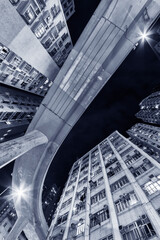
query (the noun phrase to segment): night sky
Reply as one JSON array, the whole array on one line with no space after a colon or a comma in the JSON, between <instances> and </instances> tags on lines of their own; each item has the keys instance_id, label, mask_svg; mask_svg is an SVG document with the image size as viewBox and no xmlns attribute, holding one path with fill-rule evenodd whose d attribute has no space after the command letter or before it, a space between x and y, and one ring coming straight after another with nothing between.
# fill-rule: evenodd
<instances>
[{"instance_id":1,"label":"night sky","mask_svg":"<svg viewBox=\"0 0 160 240\"><path fill-rule=\"evenodd\" d=\"M124 135L128 135L124 132L134 124L139 121L134 115L139 109L138 103L153 91L151 90L160 84L159 75L160 77L160 62L150 46L146 42L140 44L134 52L133 50L120 67L101 91L74 127L60 148L48 172L45 184L49 186L55 183L62 189L67 179L69 170L74 162L114 131L117 130ZM71 18L68 23L69 28L73 42L74 44L76 42L81 33L97 6L100 0L75 0L76 13ZM0 173L1 177L0 178L1 185L6 185L10 183L11 179L10 172L11 174L12 164L3 169Z\"/></svg>"}]
</instances>

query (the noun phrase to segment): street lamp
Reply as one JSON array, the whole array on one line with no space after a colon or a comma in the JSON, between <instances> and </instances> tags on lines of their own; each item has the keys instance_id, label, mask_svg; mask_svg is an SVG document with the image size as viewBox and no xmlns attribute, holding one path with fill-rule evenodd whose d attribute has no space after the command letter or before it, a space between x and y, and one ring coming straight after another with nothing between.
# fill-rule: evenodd
<instances>
[{"instance_id":1,"label":"street lamp","mask_svg":"<svg viewBox=\"0 0 160 240\"><path fill-rule=\"evenodd\" d=\"M13 198L17 201L21 201L22 199L26 201L27 201L28 197L29 199L30 193L29 195L30 189L28 188L26 188L24 184L19 185L21 186L17 186L13 188L12 189L12 198Z\"/></svg>"}]
</instances>

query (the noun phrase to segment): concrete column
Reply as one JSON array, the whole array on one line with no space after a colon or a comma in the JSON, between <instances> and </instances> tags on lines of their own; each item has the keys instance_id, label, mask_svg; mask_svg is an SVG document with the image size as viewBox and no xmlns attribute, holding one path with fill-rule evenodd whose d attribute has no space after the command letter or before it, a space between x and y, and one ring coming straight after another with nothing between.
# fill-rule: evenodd
<instances>
[{"instance_id":1,"label":"concrete column","mask_svg":"<svg viewBox=\"0 0 160 240\"><path fill-rule=\"evenodd\" d=\"M51 239L49 238L52 237L53 231L59 215L61 208L62 205L64 201L65 193L68 187L71 177L73 171L73 167L72 166L72 170L68 179L66 185L64 189L61 197L60 200L59 204L56 210L56 215L53 219L51 223L50 227L48 231L48 235L46 240L47 240Z\"/></svg>"},{"instance_id":2,"label":"concrete column","mask_svg":"<svg viewBox=\"0 0 160 240\"><path fill-rule=\"evenodd\" d=\"M16 240L23 230L28 223L28 219L24 217L23 218L22 216L18 218L9 234L8 235L6 239L7 240L14 240L14 239Z\"/></svg>"},{"instance_id":3,"label":"concrete column","mask_svg":"<svg viewBox=\"0 0 160 240\"><path fill-rule=\"evenodd\" d=\"M89 182L91 179L90 175L91 171L91 151L89 154L89 159L88 174L87 192L86 201L86 205L85 220L85 240L90 240L90 217L89 217L91 206L91 199L90 184Z\"/></svg>"},{"instance_id":4,"label":"concrete column","mask_svg":"<svg viewBox=\"0 0 160 240\"><path fill-rule=\"evenodd\" d=\"M75 187L72 198L72 202L71 203L69 212L67 220L65 227L65 229L64 233L63 238L62 240L66 240L68 239L68 235L70 227L70 223L73 211L73 208L75 201L77 190L79 179L81 169L82 161L82 159L79 166L79 171L78 173L76 182Z\"/></svg>"},{"instance_id":5,"label":"concrete column","mask_svg":"<svg viewBox=\"0 0 160 240\"><path fill-rule=\"evenodd\" d=\"M112 196L109 182L104 163L100 147L98 144L99 156L100 154L100 159L102 170L104 181L106 194L108 202L109 211L111 223L112 224L112 228L113 238L118 240L122 240L121 234L120 234L118 221L116 212Z\"/></svg>"},{"instance_id":6,"label":"concrete column","mask_svg":"<svg viewBox=\"0 0 160 240\"><path fill-rule=\"evenodd\" d=\"M37 130L34 130L29 133L28 133L23 136L7 142L0 144L0 157L1 155L0 162L0 168L4 167L6 165L17 158L30 150L35 147L48 142L48 140L46 136L44 134Z\"/></svg>"},{"instance_id":7,"label":"concrete column","mask_svg":"<svg viewBox=\"0 0 160 240\"><path fill-rule=\"evenodd\" d=\"M160 219L157 212L156 211L153 207L151 203L149 201L147 197L142 189L131 172L130 171L125 163L118 152L117 151L112 144L108 138L107 140L108 142L120 164L133 188L141 203L143 207L145 212L149 218L157 235L159 238L160 240ZM124 137L122 138L125 140L126 140ZM119 134L118 132L117 134ZM130 145L130 142L129 143Z\"/></svg>"}]
</instances>

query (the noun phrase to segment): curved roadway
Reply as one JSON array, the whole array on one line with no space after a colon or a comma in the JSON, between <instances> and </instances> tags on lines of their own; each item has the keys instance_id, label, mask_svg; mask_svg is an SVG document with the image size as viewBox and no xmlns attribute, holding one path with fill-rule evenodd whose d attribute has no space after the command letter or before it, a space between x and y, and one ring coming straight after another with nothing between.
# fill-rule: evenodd
<instances>
[{"instance_id":1,"label":"curved roadway","mask_svg":"<svg viewBox=\"0 0 160 240\"><path fill-rule=\"evenodd\" d=\"M144 0L125 0L121 1L115 0L102 0L99 6L89 22L81 36L55 80L52 86L43 101L29 127L28 132L34 130L38 130L45 134L49 140L47 144L35 148L16 160L13 173L13 186L18 186L24 184L30 190L26 199L16 204L16 210L19 217L23 216L27 218L30 224L25 226L24 231L29 239L46 239L48 228L45 219L43 215L41 199L42 189L45 177L51 162L60 146L74 125L104 85L110 78L136 44L139 39L140 30L142 31L150 25L159 13L160 5L159 0L154 0L150 1Z\"/></svg>"}]
</instances>

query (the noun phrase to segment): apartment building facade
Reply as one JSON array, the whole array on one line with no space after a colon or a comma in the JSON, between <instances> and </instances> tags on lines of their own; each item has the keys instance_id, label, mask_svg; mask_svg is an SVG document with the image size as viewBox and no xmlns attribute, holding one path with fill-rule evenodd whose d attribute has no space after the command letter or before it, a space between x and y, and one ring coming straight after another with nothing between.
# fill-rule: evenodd
<instances>
[{"instance_id":1,"label":"apartment building facade","mask_svg":"<svg viewBox=\"0 0 160 240\"><path fill-rule=\"evenodd\" d=\"M134 143L140 147L157 161L160 162L160 128L152 125L137 123L128 130L127 132L130 137L130 140Z\"/></svg>"},{"instance_id":2,"label":"apartment building facade","mask_svg":"<svg viewBox=\"0 0 160 240\"><path fill-rule=\"evenodd\" d=\"M81 158L75 162L69 174L69 177L62 194L52 221L47 239L58 240L58 239L67 240L76 239L83 240L81 239L108 240L125 240L160 239L160 233L159 224L160 220L159 216L160 212L160 166L157 161L128 139L122 136L119 132L116 131L91 150Z\"/></svg>"},{"instance_id":3,"label":"apartment building facade","mask_svg":"<svg viewBox=\"0 0 160 240\"><path fill-rule=\"evenodd\" d=\"M24 0L26 1L18 0L8 0L0 2L0 10L1 20L0 29L1 33L0 38L0 82L7 85L42 96L45 96L48 90L51 86L61 67L68 56L72 48L72 42L63 11L62 6L59 0Z\"/></svg>"},{"instance_id":4,"label":"apartment building facade","mask_svg":"<svg viewBox=\"0 0 160 240\"><path fill-rule=\"evenodd\" d=\"M6 85L10 86L29 92L42 96L45 96L47 92L51 86L53 82L54 81L50 80L40 72L24 60L14 52L12 51L7 47L1 43L0 44L0 82Z\"/></svg>"},{"instance_id":5,"label":"apartment building facade","mask_svg":"<svg viewBox=\"0 0 160 240\"><path fill-rule=\"evenodd\" d=\"M140 106L140 110L136 115L137 118L141 119L145 122L147 123L160 124L160 91L157 91L151 94L143 100L141 102L139 105Z\"/></svg>"},{"instance_id":6,"label":"apartment building facade","mask_svg":"<svg viewBox=\"0 0 160 240\"><path fill-rule=\"evenodd\" d=\"M75 5L74 0L61 0L61 2L65 16L66 20L68 21L70 17L74 14L75 10Z\"/></svg>"},{"instance_id":7,"label":"apartment building facade","mask_svg":"<svg viewBox=\"0 0 160 240\"><path fill-rule=\"evenodd\" d=\"M8 88L4 86L0 86L0 142L3 142L10 139L15 138L24 133L36 112L42 100L42 98L38 96L29 94L15 89Z\"/></svg>"},{"instance_id":8,"label":"apartment building facade","mask_svg":"<svg viewBox=\"0 0 160 240\"><path fill-rule=\"evenodd\" d=\"M20 0L19 1L15 0L9 0L16 9L19 14L24 20L36 37L40 42L49 54L59 67L61 67L68 55L72 48L72 44L71 39L63 10L60 0L28 0L24 1ZM67 8L68 6L69 2L67 2Z\"/></svg>"}]
</instances>

